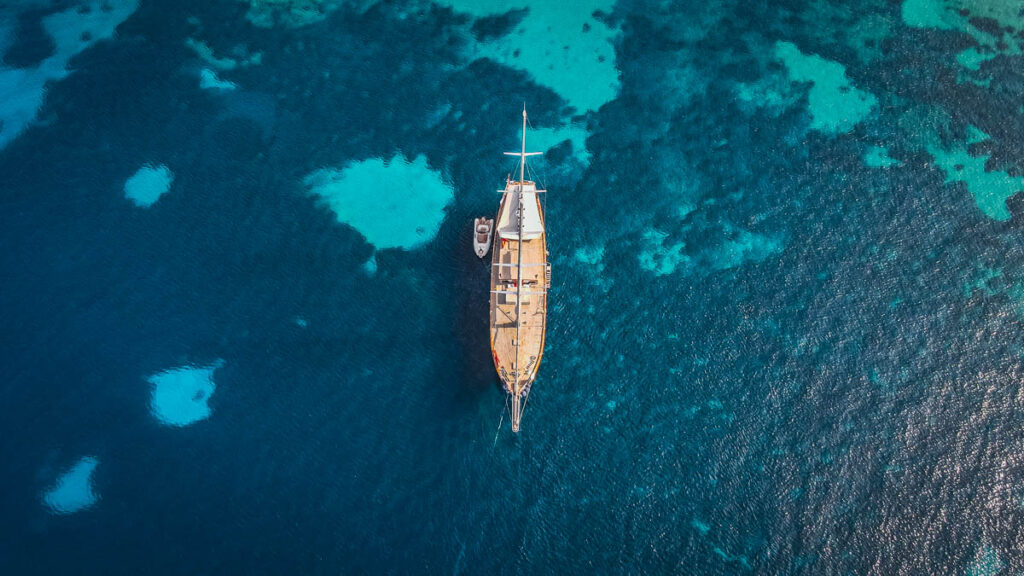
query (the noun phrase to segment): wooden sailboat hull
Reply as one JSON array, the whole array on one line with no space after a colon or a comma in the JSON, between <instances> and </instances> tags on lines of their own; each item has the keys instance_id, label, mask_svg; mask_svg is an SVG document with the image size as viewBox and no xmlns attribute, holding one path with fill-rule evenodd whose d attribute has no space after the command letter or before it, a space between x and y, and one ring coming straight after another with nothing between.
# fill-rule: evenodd
<instances>
[{"instance_id":1,"label":"wooden sailboat hull","mask_svg":"<svg viewBox=\"0 0 1024 576\"><path fill-rule=\"evenodd\" d=\"M549 277L542 207L532 182L509 182L502 197L492 248L490 310L490 344L496 370L512 400L512 431L518 431L524 401L537 374L543 355L545 341L547 312L547 293ZM521 235L507 232L518 217L519 194L523 195L524 210L533 221L532 233ZM523 186L523 192L517 191L517 186ZM539 217L539 229L535 223Z\"/></svg>"}]
</instances>

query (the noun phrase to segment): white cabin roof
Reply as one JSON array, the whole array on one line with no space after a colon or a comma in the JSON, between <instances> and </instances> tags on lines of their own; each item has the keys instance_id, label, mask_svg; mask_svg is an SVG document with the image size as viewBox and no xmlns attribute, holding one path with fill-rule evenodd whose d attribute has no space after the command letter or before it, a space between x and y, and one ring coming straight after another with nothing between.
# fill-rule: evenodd
<instances>
[{"instance_id":1,"label":"white cabin roof","mask_svg":"<svg viewBox=\"0 0 1024 576\"><path fill-rule=\"evenodd\" d=\"M521 193L523 197L523 241L538 238L544 233L544 226L540 215L536 196L537 192L532 184L527 184ZM517 216L517 212L519 204L519 191L514 189L505 191L508 196L502 212L499 216L498 231L501 238L519 240L519 222Z\"/></svg>"}]
</instances>

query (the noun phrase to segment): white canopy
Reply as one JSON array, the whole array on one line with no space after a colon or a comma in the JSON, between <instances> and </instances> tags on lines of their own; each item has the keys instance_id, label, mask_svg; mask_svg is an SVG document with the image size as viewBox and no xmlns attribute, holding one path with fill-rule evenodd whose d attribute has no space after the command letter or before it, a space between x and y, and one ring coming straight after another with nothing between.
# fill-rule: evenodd
<instances>
[{"instance_id":1,"label":"white canopy","mask_svg":"<svg viewBox=\"0 0 1024 576\"><path fill-rule=\"evenodd\" d=\"M522 224L523 234L523 241L538 238L544 233L544 226L539 212L536 191L532 190L525 190L521 192L513 190L505 192L508 196L502 212L499 217L498 230L501 238L519 240L519 222L517 214L519 205L519 195L523 194L523 220Z\"/></svg>"}]
</instances>

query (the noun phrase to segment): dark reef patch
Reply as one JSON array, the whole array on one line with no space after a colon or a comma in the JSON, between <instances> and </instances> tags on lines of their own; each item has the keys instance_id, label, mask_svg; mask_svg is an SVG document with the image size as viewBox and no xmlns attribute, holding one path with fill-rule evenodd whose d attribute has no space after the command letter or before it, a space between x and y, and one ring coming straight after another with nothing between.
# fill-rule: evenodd
<instances>
[{"instance_id":1,"label":"dark reef patch","mask_svg":"<svg viewBox=\"0 0 1024 576\"><path fill-rule=\"evenodd\" d=\"M15 39L7 48L2 57L3 64L13 68L30 68L37 65L50 56L54 54L56 47L52 38L47 34L42 25L42 18L49 12L44 10L30 10L19 14L16 30Z\"/></svg>"},{"instance_id":2,"label":"dark reef patch","mask_svg":"<svg viewBox=\"0 0 1024 576\"><path fill-rule=\"evenodd\" d=\"M482 42L494 38L503 36L512 30L524 18L528 16L529 10L528 8L510 10L503 14L492 16L482 17L475 20L471 28L471 32L477 40Z\"/></svg>"}]
</instances>

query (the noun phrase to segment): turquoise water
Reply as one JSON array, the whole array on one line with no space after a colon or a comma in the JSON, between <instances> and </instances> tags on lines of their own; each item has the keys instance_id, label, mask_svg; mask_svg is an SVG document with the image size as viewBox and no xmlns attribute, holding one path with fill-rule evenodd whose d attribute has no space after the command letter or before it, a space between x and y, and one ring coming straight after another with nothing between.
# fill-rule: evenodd
<instances>
[{"instance_id":1,"label":"turquoise water","mask_svg":"<svg viewBox=\"0 0 1024 576\"><path fill-rule=\"evenodd\" d=\"M1024 572L1024 470L1021 466L1024 288L1019 191L1024 188L1021 79L1024 18L1012 3L933 0L830 2L400 2L361 0L175 2L74 0L0 5L0 297L2 478L0 556L11 574L1015 574ZM471 252L472 219L495 213L506 174L514 172L523 102L530 112L534 176L549 190L545 212L553 271L547 348L518 436L511 434L487 342L487 266Z\"/></svg>"}]
</instances>

